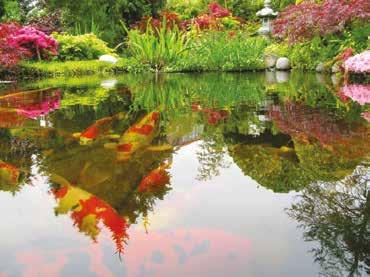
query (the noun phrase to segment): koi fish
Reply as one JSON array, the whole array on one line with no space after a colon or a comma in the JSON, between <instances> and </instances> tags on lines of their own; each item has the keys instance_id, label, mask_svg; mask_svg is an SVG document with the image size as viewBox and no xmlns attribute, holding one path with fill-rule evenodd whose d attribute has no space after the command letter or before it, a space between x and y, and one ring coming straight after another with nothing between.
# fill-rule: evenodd
<instances>
[{"instance_id":1,"label":"koi fish","mask_svg":"<svg viewBox=\"0 0 370 277\"><path fill-rule=\"evenodd\" d=\"M114 121L123 119L126 115L123 113L119 113L110 117L106 117L98 120L81 133L76 133L72 135L76 138L79 138L81 146L82 145L86 145L91 143L103 135L107 134L110 130Z\"/></svg>"},{"instance_id":2,"label":"koi fish","mask_svg":"<svg viewBox=\"0 0 370 277\"><path fill-rule=\"evenodd\" d=\"M109 204L92 194L77 187L71 185L61 177L56 176L52 176L52 181L60 181L59 186L51 191L57 201L58 205L55 209L56 214L70 214L75 226L82 232L90 237L95 241L101 230L99 226L100 221L112 234L112 238L116 245L117 252L120 254L124 251L124 245L128 237L127 231L129 224L126 219L120 216Z\"/></svg>"},{"instance_id":3,"label":"koi fish","mask_svg":"<svg viewBox=\"0 0 370 277\"><path fill-rule=\"evenodd\" d=\"M153 170L146 176L143 178L138 187L138 192L142 193L145 192L149 191L156 188L162 187L169 183L170 178L166 169L169 168L170 164L164 164Z\"/></svg>"},{"instance_id":4,"label":"koi fish","mask_svg":"<svg viewBox=\"0 0 370 277\"><path fill-rule=\"evenodd\" d=\"M19 169L12 165L4 162L0 160L0 183L4 183L7 185L16 185L18 182L21 174Z\"/></svg>"},{"instance_id":5,"label":"koi fish","mask_svg":"<svg viewBox=\"0 0 370 277\"><path fill-rule=\"evenodd\" d=\"M128 160L134 153L141 149L150 145L156 134L159 125L159 121L160 113L157 111L153 111L145 116L138 122L132 126L123 134L116 147L117 155L117 161L123 161Z\"/></svg>"}]
</instances>

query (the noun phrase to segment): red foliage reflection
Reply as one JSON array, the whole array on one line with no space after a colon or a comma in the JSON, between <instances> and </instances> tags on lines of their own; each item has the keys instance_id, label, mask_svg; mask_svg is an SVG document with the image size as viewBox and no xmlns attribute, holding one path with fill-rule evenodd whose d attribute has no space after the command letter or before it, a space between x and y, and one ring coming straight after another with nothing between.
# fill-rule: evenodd
<instances>
[{"instance_id":1,"label":"red foliage reflection","mask_svg":"<svg viewBox=\"0 0 370 277\"><path fill-rule=\"evenodd\" d=\"M220 109L220 110L208 108L204 108L197 102L195 102L191 104L191 107L192 111L197 112L201 112L207 115L207 122L211 125L216 125L221 121L227 119L229 116L229 111L228 111L224 109Z\"/></svg>"},{"instance_id":2,"label":"red foliage reflection","mask_svg":"<svg viewBox=\"0 0 370 277\"><path fill-rule=\"evenodd\" d=\"M284 107L274 106L269 110L269 116L275 123L282 132L302 141L306 141L312 138L316 139L323 145L342 143L349 143L349 140L355 137L366 137L368 132L367 130L363 130L359 128L351 128L349 125L335 119L335 118L316 109L305 106L297 103L287 102Z\"/></svg>"}]
</instances>

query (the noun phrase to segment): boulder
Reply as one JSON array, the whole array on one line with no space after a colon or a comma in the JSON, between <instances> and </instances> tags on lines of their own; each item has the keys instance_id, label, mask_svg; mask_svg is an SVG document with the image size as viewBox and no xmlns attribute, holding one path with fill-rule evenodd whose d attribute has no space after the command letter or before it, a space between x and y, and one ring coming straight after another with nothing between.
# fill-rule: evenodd
<instances>
[{"instance_id":1,"label":"boulder","mask_svg":"<svg viewBox=\"0 0 370 277\"><path fill-rule=\"evenodd\" d=\"M291 69L290 59L289 61L289 59L285 57L283 57L279 58L276 62L276 69L279 70L287 70Z\"/></svg>"},{"instance_id":2,"label":"boulder","mask_svg":"<svg viewBox=\"0 0 370 277\"><path fill-rule=\"evenodd\" d=\"M108 55L103 55L99 57L99 61L108 62L114 64L116 64L118 60L117 58L111 55L106 54Z\"/></svg>"},{"instance_id":3,"label":"boulder","mask_svg":"<svg viewBox=\"0 0 370 277\"><path fill-rule=\"evenodd\" d=\"M341 71L339 66L337 63L333 65L331 69L332 74L333 73L337 73Z\"/></svg>"},{"instance_id":4,"label":"boulder","mask_svg":"<svg viewBox=\"0 0 370 277\"><path fill-rule=\"evenodd\" d=\"M316 67L316 72L321 73L325 72L326 70L324 63L320 62Z\"/></svg>"},{"instance_id":5,"label":"boulder","mask_svg":"<svg viewBox=\"0 0 370 277\"><path fill-rule=\"evenodd\" d=\"M266 54L264 57L264 62L267 69L274 68L276 64L276 62L278 58L276 55L272 54Z\"/></svg>"}]
</instances>

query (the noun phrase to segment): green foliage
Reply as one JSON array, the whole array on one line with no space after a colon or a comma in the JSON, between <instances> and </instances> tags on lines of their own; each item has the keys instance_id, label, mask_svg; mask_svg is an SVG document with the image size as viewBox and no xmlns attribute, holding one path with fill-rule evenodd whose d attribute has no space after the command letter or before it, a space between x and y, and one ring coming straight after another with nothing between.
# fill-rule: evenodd
<instances>
[{"instance_id":1,"label":"green foliage","mask_svg":"<svg viewBox=\"0 0 370 277\"><path fill-rule=\"evenodd\" d=\"M190 44L191 50L183 58L179 60L174 67L168 70L177 71L235 71L258 70L264 68L263 59L263 53L265 48L268 44L267 40L261 37L249 37L245 32L209 32L207 33L203 33L195 40Z\"/></svg>"},{"instance_id":2,"label":"green foliage","mask_svg":"<svg viewBox=\"0 0 370 277\"><path fill-rule=\"evenodd\" d=\"M257 11L261 9L263 6L264 0L232 0L230 1L218 1L222 4L227 3L227 7L232 11L234 15L242 17L246 19L257 19L256 15ZM295 3L295 0L273 0L272 3L273 8L279 11L283 9L287 6Z\"/></svg>"},{"instance_id":3,"label":"green foliage","mask_svg":"<svg viewBox=\"0 0 370 277\"><path fill-rule=\"evenodd\" d=\"M14 0L4 0L3 3L0 3L0 20L9 21L20 21L21 19L21 14L20 7L18 1Z\"/></svg>"},{"instance_id":4,"label":"green foliage","mask_svg":"<svg viewBox=\"0 0 370 277\"><path fill-rule=\"evenodd\" d=\"M181 15L182 19L189 19L195 17L203 12L207 9L207 6L210 1L204 0L189 0L185 1L171 0L167 0L166 7L167 10L173 11Z\"/></svg>"},{"instance_id":5,"label":"green foliage","mask_svg":"<svg viewBox=\"0 0 370 277\"><path fill-rule=\"evenodd\" d=\"M119 72L123 72L127 70L126 69L123 62L120 61L116 64L112 64L104 62L98 61L68 61L64 62L35 62L25 63L27 62L21 64L22 72L24 75L37 77L40 76L64 76L87 75L100 73L103 74Z\"/></svg>"},{"instance_id":6,"label":"green foliage","mask_svg":"<svg viewBox=\"0 0 370 277\"><path fill-rule=\"evenodd\" d=\"M234 15L250 19L256 19L256 12L263 7L263 4L264 0L235 0L227 2L231 2L228 6L228 8L232 10L234 14Z\"/></svg>"},{"instance_id":7,"label":"green foliage","mask_svg":"<svg viewBox=\"0 0 370 277\"><path fill-rule=\"evenodd\" d=\"M316 37L309 41L295 44L291 46L288 57L290 58L293 68L301 69L314 70L319 62L325 62L332 59L339 54L341 49L345 50L346 46L341 41L335 38L332 39L328 38L324 38Z\"/></svg>"},{"instance_id":8,"label":"green foliage","mask_svg":"<svg viewBox=\"0 0 370 277\"><path fill-rule=\"evenodd\" d=\"M106 54L114 54L114 50L108 47L106 43L98 38L95 34L90 33L90 34L79 35L75 36L66 34L62 34L54 33L53 36L59 43L59 51L58 58L63 61L78 60L91 60L99 58L99 56Z\"/></svg>"},{"instance_id":9,"label":"green foliage","mask_svg":"<svg viewBox=\"0 0 370 277\"><path fill-rule=\"evenodd\" d=\"M135 59L144 64L148 64L153 69L157 71L161 70L165 66L170 65L185 55L189 48L188 47L190 41L186 33L180 30L176 27L171 29L167 29L164 22L164 26L159 30L154 30L151 28L147 28L146 32L142 33L138 30L135 29L129 30L125 27L128 35L128 47L130 52Z\"/></svg>"},{"instance_id":10,"label":"green foliage","mask_svg":"<svg viewBox=\"0 0 370 277\"><path fill-rule=\"evenodd\" d=\"M264 54L271 54L275 55L279 57L286 57L289 55L290 51L290 49L288 45L284 43L273 43L266 47Z\"/></svg>"},{"instance_id":11,"label":"green foliage","mask_svg":"<svg viewBox=\"0 0 370 277\"><path fill-rule=\"evenodd\" d=\"M100 30L100 26L99 25L95 23L94 19L92 17L91 22L89 25L82 24L78 22L76 22L72 31L73 34L78 36L80 35L89 34L91 33L99 37L103 34L102 30Z\"/></svg>"},{"instance_id":12,"label":"green foliage","mask_svg":"<svg viewBox=\"0 0 370 277\"><path fill-rule=\"evenodd\" d=\"M129 25L141 19L142 16L146 15L150 15L156 12L162 5L162 1L156 0L155 1L139 0L134 1L128 0L81 0L77 1L63 0L45 0L46 4L49 10L61 9L65 24L73 31L78 25L83 30L91 31L92 20L99 25L99 30L105 30L101 34L101 38L106 41L111 45L117 45L122 38L123 34L120 21L123 21Z\"/></svg>"}]
</instances>

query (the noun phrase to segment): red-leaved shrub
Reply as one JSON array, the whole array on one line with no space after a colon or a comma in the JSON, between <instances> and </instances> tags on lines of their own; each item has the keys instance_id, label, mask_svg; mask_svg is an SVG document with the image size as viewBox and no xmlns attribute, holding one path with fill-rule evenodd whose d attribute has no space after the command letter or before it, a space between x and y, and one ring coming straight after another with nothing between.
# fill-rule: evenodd
<instances>
[{"instance_id":1,"label":"red-leaved shrub","mask_svg":"<svg viewBox=\"0 0 370 277\"><path fill-rule=\"evenodd\" d=\"M175 27L181 28L182 26L182 22L178 14L173 12L165 11L160 14L159 18L149 17L151 16L145 16L138 22L131 27L138 29L142 32L146 31L148 27L155 31L157 31L161 29L164 22L167 29L171 29Z\"/></svg>"},{"instance_id":2,"label":"red-leaved shrub","mask_svg":"<svg viewBox=\"0 0 370 277\"><path fill-rule=\"evenodd\" d=\"M215 2L213 2L208 5L208 13L206 14L199 15L199 16L193 19L192 24L194 25L201 30L210 29L216 30L218 29L222 29L223 25L220 19L232 16L230 11L219 4Z\"/></svg>"},{"instance_id":3,"label":"red-leaved shrub","mask_svg":"<svg viewBox=\"0 0 370 277\"><path fill-rule=\"evenodd\" d=\"M208 4L209 14L210 15L217 18L222 18L227 17L231 15L231 13L228 9L223 7L219 4L215 2Z\"/></svg>"},{"instance_id":4,"label":"red-leaved shrub","mask_svg":"<svg viewBox=\"0 0 370 277\"><path fill-rule=\"evenodd\" d=\"M0 24L0 66L7 67L15 66L21 59L36 58L40 59L43 58L47 58L51 55L56 55L58 46L57 41L44 33L32 27L23 27L16 23L10 22L12 23L6 23Z\"/></svg>"},{"instance_id":5,"label":"red-leaved shrub","mask_svg":"<svg viewBox=\"0 0 370 277\"><path fill-rule=\"evenodd\" d=\"M0 66L7 67L11 67L15 65L22 59L31 56L31 52L27 49L22 47L17 47L11 46L8 42L8 37L12 34L18 31L22 27L15 23L4 23L0 25Z\"/></svg>"},{"instance_id":6,"label":"red-leaved shrub","mask_svg":"<svg viewBox=\"0 0 370 277\"><path fill-rule=\"evenodd\" d=\"M16 31L9 35L7 41L10 46L20 48L24 48L30 51L33 58L37 57L39 60L43 57L44 58L48 58L50 54L53 55L57 55L57 51L58 45L57 41L53 38L38 30L32 27L25 26Z\"/></svg>"},{"instance_id":7,"label":"red-leaved shrub","mask_svg":"<svg viewBox=\"0 0 370 277\"><path fill-rule=\"evenodd\" d=\"M277 37L282 38L286 38L292 43L311 38L315 36L323 36L341 31L349 22L359 19L368 20L370 17L370 0L325 0L320 4L309 1L305 1L300 4L288 6L273 23L273 34Z\"/></svg>"},{"instance_id":8,"label":"red-leaved shrub","mask_svg":"<svg viewBox=\"0 0 370 277\"><path fill-rule=\"evenodd\" d=\"M162 28L163 23L165 19L167 29L171 29L175 27L184 30L188 29L192 26L194 26L200 30L218 30L223 29L222 19L227 18L231 18L237 22L242 23L241 18L233 17L230 11L222 6L215 2L213 2L208 5L208 10L207 12L189 20L181 20L180 16L176 13L167 11L162 12L158 18L149 17L147 16L142 18L139 22L131 27L136 28L143 32L145 32L148 27L152 28L154 30L158 30Z\"/></svg>"}]
</instances>

